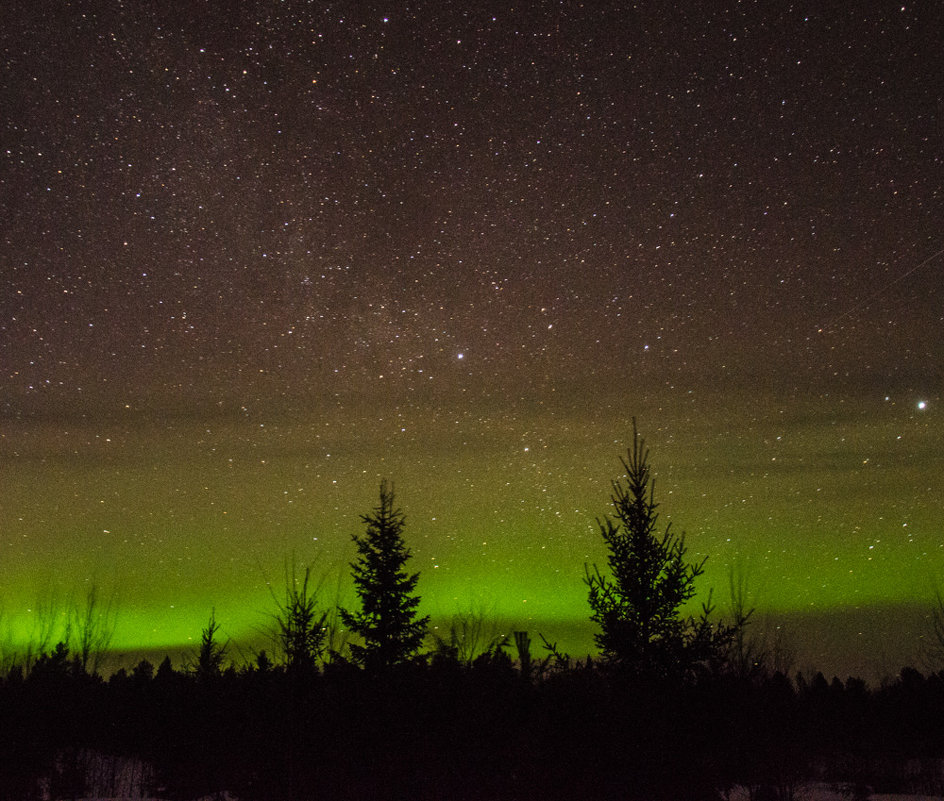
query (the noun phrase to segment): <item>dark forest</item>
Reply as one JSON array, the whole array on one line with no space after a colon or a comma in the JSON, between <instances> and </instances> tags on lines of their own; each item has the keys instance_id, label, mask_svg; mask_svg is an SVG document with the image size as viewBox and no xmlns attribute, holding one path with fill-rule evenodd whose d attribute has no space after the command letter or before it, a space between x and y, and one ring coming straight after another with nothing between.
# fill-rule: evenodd
<instances>
[{"instance_id":1,"label":"dark forest","mask_svg":"<svg viewBox=\"0 0 944 801\"><path fill-rule=\"evenodd\" d=\"M212 612L193 658L176 668L169 658L101 675L98 650L108 639L81 625L71 641L10 665L0 683L0 800L137 796L181 799L233 796L248 801L311 799L669 799L716 799L744 787L750 799L792 799L807 782L827 782L856 799L878 792L944 793L944 671L925 675L911 667L874 689L860 679L787 674L751 632L751 611L735 604L731 621L718 620L709 594L698 615L687 615L704 562L688 562L684 538L659 524L646 446L636 433L624 463L625 478L613 483L612 514L597 521L609 555L608 564L585 569L590 615L598 628L599 655L574 660L542 636L539 650L525 631L482 640L483 621L467 620L444 637L428 634L428 618L419 615L419 573L410 572L405 517L396 505L392 484L381 483L379 504L362 518L364 533L353 536L357 555L351 566L360 608L322 609L310 570L287 569L285 595L273 597L272 657L264 650L236 665Z\"/></svg>"}]
</instances>

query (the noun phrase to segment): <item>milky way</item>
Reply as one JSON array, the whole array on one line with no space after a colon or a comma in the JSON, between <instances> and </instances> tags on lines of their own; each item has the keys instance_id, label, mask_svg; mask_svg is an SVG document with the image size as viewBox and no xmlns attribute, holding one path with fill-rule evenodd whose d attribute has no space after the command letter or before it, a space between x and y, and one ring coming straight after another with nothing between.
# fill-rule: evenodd
<instances>
[{"instance_id":1,"label":"milky way","mask_svg":"<svg viewBox=\"0 0 944 801\"><path fill-rule=\"evenodd\" d=\"M0 596L7 649L36 625L37 611L95 582L119 595L119 648L185 647L215 606L222 627L237 639L260 629L287 558L312 563L330 587L353 556L351 541L384 476L395 482L426 608L440 621L467 608L588 647L584 564L605 559L597 528L636 417L651 447L663 520L685 530L692 555L710 555L706 580L723 610L731 568L747 576L759 609L789 617L800 657L867 669L880 644L890 665L919 653L935 585L944 581L942 195L944 22L939 6L868 2L851 5L726 3L703 9L620 3L185 3L12 4L1 32L2 215Z\"/></svg>"}]
</instances>

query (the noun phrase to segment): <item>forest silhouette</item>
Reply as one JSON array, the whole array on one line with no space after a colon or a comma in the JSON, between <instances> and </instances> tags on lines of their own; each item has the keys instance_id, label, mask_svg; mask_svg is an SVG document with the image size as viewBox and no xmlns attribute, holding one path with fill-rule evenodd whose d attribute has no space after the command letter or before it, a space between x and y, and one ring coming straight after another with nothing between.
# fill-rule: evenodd
<instances>
[{"instance_id":1,"label":"forest silhouette","mask_svg":"<svg viewBox=\"0 0 944 801\"><path fill-rule=\"evenodd\" d=\"M858 678L790 675L774 652L751 634L751 612L733 581L731 620L716 620L710 594L697 615L687 614L704 562L688 562L684 538L660 527L647 451L634 423L633 445L622 463L626 476L612 484L612 514L597 520L607 551L607 566L586 566L589 618L596 624L599 655L575 661L542 636L543 650L536 655L529 631L486 639L482 619L458 618L446 637L429 633L429 618L419 615L421 575L410 571L406 517L396 505L393 486L382 482L377 506L361 517L365 533L353 536L357 556L351 566L359 606L353 609L323 608L309 568L287 567L284 595L274 595L272 653L262 651L236 665L212 610L195 655L185 664L142 662L104 676L100 668L109 640L109 610L93 590L68 637L54 647L31 647L6 663L0 679L0 800L148 797L184 800L224 796L256 801L324 799L455 799L461 801L512 799L718 799L740 785L753 799L793 799L802 783L832 782L853 797L866 798L872 792L944 793L944 671L926 675L911 667L874 689Z\"/></svg>"}]
</instances>

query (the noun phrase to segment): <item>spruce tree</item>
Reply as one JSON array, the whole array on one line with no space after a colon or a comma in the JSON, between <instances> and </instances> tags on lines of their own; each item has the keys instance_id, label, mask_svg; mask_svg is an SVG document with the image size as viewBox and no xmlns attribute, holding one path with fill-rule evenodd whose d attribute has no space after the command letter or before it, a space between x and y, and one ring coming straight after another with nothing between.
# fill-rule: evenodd
<instances>
[{"instance_id":1,"label":"spruce tree","mask_svg":"<svg viewBox=\"0 0 944 801\"><path fill-rule=\"evenodd\" d=\"M601 628L595 638L604 658L635 674L658 678L689 675L695 668L722 657L734 631L724 626L713 627L708 619L711 610L710 597L699 618L683 615L682 608L695 594L695 581L703 573L705 561L687 562L684 536L676 536L667 525L661 536L647 449L633 419L633 446L621 461L626 473L625 482L614 480L611 500L616 514L597 521L607 548L611 576L604 575L596 565L585 571L592 619Z\"/></svg>"},{"instance_id":2,"label":"spruce tree","mask_svg":"<svg viewBox=\"0 0 944 801\"><path fill-rule=\"evenodd\" d=\"M274 617L276 626L276 643L284 656L286 668L291 675L301 676L313 674L324 651L327 632L326 627L329 612L319 612L317 607L318 589L310 586L311 568L306 566L302 579L297 578L296 566L293 561L290 568L286 566L284 602L276 598L277 612Z\"/></svg>"},{"instance_id":3,"label":"spruce tree","mask_svg":"<svg viewBox=\"0 0 944 801\"><path fill-rule=\"evenodd\" d=\"M411 554L403 539L402 532L405 526L405 516L394 504L394 492L384 480L380 486L380 504L370 513L361 517L366 527L365 534L353 536L359 559L351 563L353 580L361 605L360 611L355 613L344 609L340 610L342 621L352 632L363 639L363 644L349 644L353 661L367 668L380 669L407 662L414 658L426 634L429 616L417 617L416 611L421 599L414 593L420 573L407 573L405 565Z\"/></svg>"},{"instance_id":4,"label":"spruce tree","mask_svg":"<svg viewBox=\"0 0 944 801\"><path fill-rule=\"evenodd\" d=\"M221 628L215 619L215 609L213 609L206 627L202 630L200 647L198 653L196 662L193 666L192 670L197 679L201 681L213 680L221 675L228 646L219 642L218 635Z\"/></svg>"}]
</instances>

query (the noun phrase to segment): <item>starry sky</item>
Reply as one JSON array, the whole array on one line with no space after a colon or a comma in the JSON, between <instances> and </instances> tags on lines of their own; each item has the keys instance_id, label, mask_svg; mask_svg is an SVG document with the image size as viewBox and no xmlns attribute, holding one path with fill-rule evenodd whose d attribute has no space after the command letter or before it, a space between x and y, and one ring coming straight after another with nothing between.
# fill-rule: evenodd
<instances>
[{"instance_id":1,"label":"starry sky","mask_svg":"<svg viewBox=\"0 0 944 801\"><path fill-rule=\"evenodd\" d=\"M472 609L584 653L591 645L583 564L606 561L597 527L637 419L650 447L662 520L685 532L692 557L709 556L704 583L724 610L730 571L747 579L760 630L786 629L800 669L893 671L920 653L935 587L944 583L944 271L944 89L944 8L939 4L521 2L30 2L14 0L0 29L0 362L0 640L9 649L36 630L38 615L97 584L118 598L117 650L187 648L214 607L225 632L239 642L260 633L289 559L312 564L327 602L352 600L345 567L383 477L395 483L425 607L438 625Z\"/></svg>"}]
</instances>

